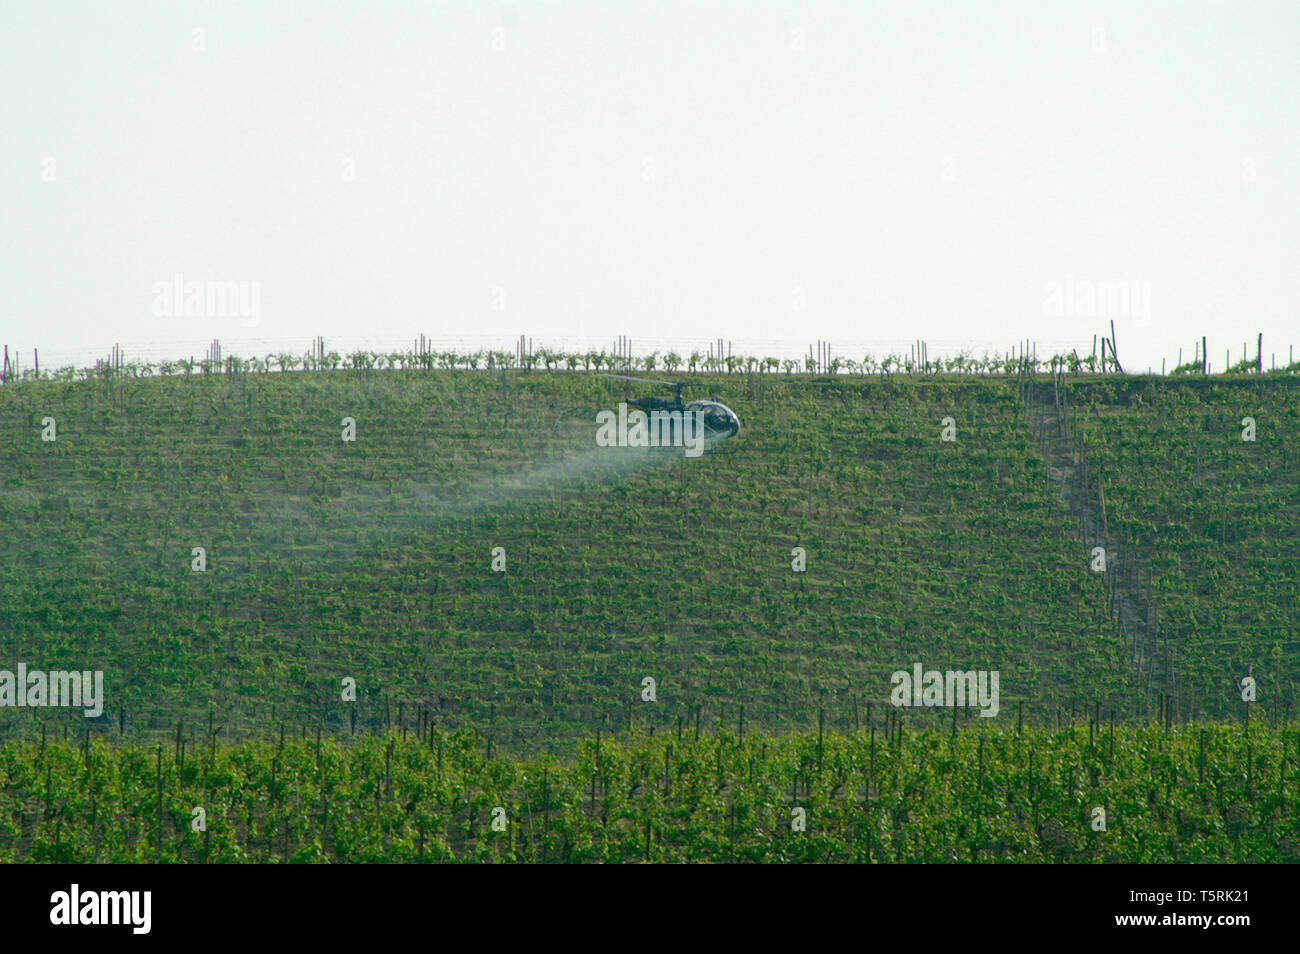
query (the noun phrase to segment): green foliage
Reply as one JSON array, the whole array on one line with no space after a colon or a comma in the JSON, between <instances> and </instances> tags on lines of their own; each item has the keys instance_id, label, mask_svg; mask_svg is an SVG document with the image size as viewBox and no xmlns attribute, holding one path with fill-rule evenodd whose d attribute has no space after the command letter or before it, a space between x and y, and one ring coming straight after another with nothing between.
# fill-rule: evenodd
<instances>
[{"instance_id":1,"label":"green foliage","mask_svg":"<svg viewBox=\"0 0 1300 954\"><path fill-rule=\"evenodd\" d=\"M1091 495L1103 488L1116 574L1132 573L1133 608L1153 623L1152 659L1116 635L1102 576L1090 572L1078 516L1056 490L1015 382L969 375L806 378L772 359L765 374L707 376L702 392L735 408L749 427L706 457L596 449L594 415L633 392L591 374L508 370L510 354L387 356L360 352L323 361L349 370L220 375L171 364L175 376L65 375L0 387L0 668L104 669L108 708L98 721L54 709L0 709L0 859L46 861L708 860L713 861L1297 861L1295 733L1286 728L1300 657L1297 640L1300 403L1287 376L1156 379L1065 377L1063 391L1082 434ZM929 668L999 670L1002 713L991 721L942 709L891 717L875 734L846 730L886 708L891 672L920 661ZM1145 729L1144 717L1240 719L1240 678L1259 680L1260 709L1275 726ZM1120 724L1048 729L1093 711ZM818 711L835 727L820 740L806 729ZM208 834L189 831L194 806L207 808ZM808 832L790 832L790 808L807 809ZM190 571L191 547L207 548L208 572ZM193 731L215 711L222 741ZM1104 836L1087 825L1097 804L1110 818ZM939 442L941 419L957 421L957 443ZM490 572L494 546L506 548L508 572ZM343 416L357 420L356 443L339 440ZM656 678L658 702L640 701L643 677ZM806 548L808 572L791 571L792 547ZM719 360L666 355L698 372ZM57 418L58 441L39 440L45 416ZM1242 417L1257 419L1258 441L1241 441ZM343 678L357 680L357 702L340 700ZM504 834L489 827L495 806L511 819ZM564 354L545 352L536 360L573 369Z\"/></svg>"},{"instance_id":2,"label":"green foliage","mask_svg":"<svg viewBox=\"0 0 1300 954\"><path fill-rule=\"evenodd\" d=\"M1073 725L1056 731L963 730L955 737L939 728L899 732L902 719L886 731L788 735L778 738L634 733L621 739L585 739L575 759L488 756L482 739L467 731L369 737L214 745L188 754L171 747L25 742L0 744L0 861L121 862L789 862L1293 862L1300 859L1300 733L1263 726L1172 729ZM194 807L206 809L206 831L193 830ZM805 810L806 831L792 830L793 808ZM1105 810L1105 831L1094 830L1096 808ZM491 827L496 808L504 809L504 830Z\"/></svg>"},{"instance_id":3,"label":"green foliage","mask_svg":"<svg viewBox=\"0 0 1300 954\"><path fill-rule=\"evenodd\" d=\"M798 729L820 707L841 723L856 704L887 699L890 672L920 660L932 668L999 669L1004 714L1021 704L1033 718L1099 705L1125 719L1157 711L1160 686L1134 685L1129 649L1114 633L1099 575L1089 573L1076 519L1047 479L1013 382L979 378L713 377L701 389L736 408L749 426L715 453L691 461L669 451L608 455L594 447L594 413L627 397L623 385L584 374L412 369L24 383L0 389L0 604L0 665L105 670L108 708L95 730L166 734L215 710L235 738L279 725L323 724L330 733L394 725L399 705L487 732L503 747L565 749L598 727L621 725L647 674L659 680L659 702L642 717L663 731L696 710L743 712L755 729ZM1145 564L1181 715L1238 716L1237 681L1253 666L1266 707L1284 708L1297 670L1297 408L1290 379L1150 381L1087 378L1068 380L1104 480L1110 520L1133 540ZM33 735L45 724L82 723L79 713L4 709L0 735ZM1260 420L1260 443L1243 445L1234 428L1247 411ZM507 549L508 573L489 572L491 547ZM207 548L209 571L190 571L191 546ZM958 443L939 442L940 419L954 416ZM58 442L40 442L40 419L57 418ZM790 549L808 550L808 572L791 572ZM356 444L339 440L343 416L357 419ZM340 682L357 679L358 703L340 702Z\"/></svg>"}]
</instances>

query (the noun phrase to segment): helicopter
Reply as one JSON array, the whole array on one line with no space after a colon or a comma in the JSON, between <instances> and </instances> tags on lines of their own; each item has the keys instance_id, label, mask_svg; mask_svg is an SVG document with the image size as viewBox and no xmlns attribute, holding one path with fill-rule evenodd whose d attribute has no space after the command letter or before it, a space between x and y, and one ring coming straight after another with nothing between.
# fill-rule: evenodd
<instances>
[{"instance_id":1,"label":"helicopter","mask_svg":"<svg viewBox=\"0 0 1300 954\"><path fill-rule=\"evenodd\" d=\"M626 403L647 413L659 412L669 414L676 412L685 414L698 413L704 426L706 438L711 442L722 441L736 435L742 425L737 415L728 407L720 402L700 400L684 402L682 395L683 389L698 382L682 381L674 382L615 374L601 374L607 378L674 388L674 396L670 398L652 396L640 398L628 398Z\"/></svg>"}]
</instances>

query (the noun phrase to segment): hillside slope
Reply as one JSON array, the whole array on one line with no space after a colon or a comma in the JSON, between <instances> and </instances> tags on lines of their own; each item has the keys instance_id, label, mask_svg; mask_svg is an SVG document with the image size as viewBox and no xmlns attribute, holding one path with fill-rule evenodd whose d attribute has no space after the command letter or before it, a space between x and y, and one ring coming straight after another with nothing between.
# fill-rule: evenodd
<instances>
[{"instance_id":1,"label":"hillside slope","mask_svg":"<svg viewBox=\"0 0 1300 954\"><path fill-rule=\"evenodd\" d=\"M1007 378L711 376L703 389L735 409L747 425L739 436L697 460L669 451L595 447L595 413L626 396L603 378L574 373L415 370L26 383L0 389L1 667L104 669L108 703L94 731L168 731L215 716L232 737L268 733L283 722L339 732L426 720L475 727L503 746L564 746L599 726L688 724L699 711L769 729L853 721L855 710L887 704L894 669L999 670L1002 718L1050 721L1077 708L1133 717L1154 711L1166 691L1176 714L1239 715L1236 683L1252 666L1267 705L1282 705L1296 674L1297 405L1291 384L1202 386L1167 380L1070 378L1067 425L1103 480L1110 545L1126 574L1121 603L1159 617L1154 645L1117 630L1104 576L1089 571L1088 509L1061 482L1040 396ZM43 720L81 728L80 714L0 709L0 735L31 734ZM1258 443L1232 442L1245 407L1261 422ZM958 439L940 442L941 419L953 417ZM505 548L506 573L491 572L493 547ZM641 702L644 677L656 679L657 702ZM206 572L192 571L192 547L206 548ZM356 419L356 442L341 441L343 417ZM792 571L792 548L805 548L807 572ZM57 441L41 441L44 417L56 419ZM340 699L347 678L356 679L357 703ZM907 713L933 722L946 710Z\"/></svg>"}]
</instances>

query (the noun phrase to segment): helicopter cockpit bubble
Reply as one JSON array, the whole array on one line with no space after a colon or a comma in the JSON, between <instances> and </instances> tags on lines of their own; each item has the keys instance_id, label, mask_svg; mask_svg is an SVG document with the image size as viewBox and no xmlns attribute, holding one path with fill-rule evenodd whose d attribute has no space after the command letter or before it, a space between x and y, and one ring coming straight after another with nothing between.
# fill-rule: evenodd
<instances>
[{"instance_id":1,"label":"helicopter cockpit bubble","mask_svg":"<svg viewBox=\"0 0 1300 954\"><path fill-rule=\"evenodd\" d=\"M724 439L735 435L739 430L740 426L738 418L731 409L720 403L709 401L693 401L686 405L687 412L694 411L702 415L704 424L709 437L713 439Z\"/></svg>"}]
</instances>

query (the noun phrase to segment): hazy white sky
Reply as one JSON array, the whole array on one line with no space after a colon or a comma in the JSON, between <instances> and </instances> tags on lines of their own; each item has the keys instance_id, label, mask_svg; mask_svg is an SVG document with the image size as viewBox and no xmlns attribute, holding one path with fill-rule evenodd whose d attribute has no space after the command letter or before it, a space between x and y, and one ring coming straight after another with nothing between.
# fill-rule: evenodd
<instances>
[{"instance_id":1,"label":"hazy white sky","mask_svg":"<svg viewBox=\"0 0 1300 954\"><path fill-rule=\"evenodd\" d=\"M1086 348L1109 320L1088 310L1089 291L1134 292L1110 301L1126 365L1155 364L1207 333L1213 363L1262 330L1267 355L1297 341L1300 3L1278 3L608 3L75 3L2 0L0 29L0 343L49 355L103 352L114 342L156 354L184 354L211 337L247 354L278 344L303 352L311 338L440 339L649 339L785 341L798 351L818 337L853 355L851 344L1071 342ZM239 281L258 314L166 314L157 285Z\"/></svg>"}]
</instances>

